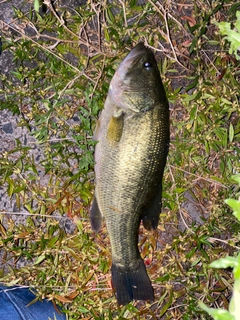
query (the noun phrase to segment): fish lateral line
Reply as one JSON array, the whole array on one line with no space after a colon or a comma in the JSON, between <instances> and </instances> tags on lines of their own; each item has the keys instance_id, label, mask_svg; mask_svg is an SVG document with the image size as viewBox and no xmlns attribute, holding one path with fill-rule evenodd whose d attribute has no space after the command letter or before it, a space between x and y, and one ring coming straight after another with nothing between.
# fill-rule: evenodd
<instances>
[{"instance_id":1,"label":"fish lateral line","mask_svg":"<svg viewBox=\"0 0 240 320\"><path fill-rule=\"evenodd\" d=\"M123 213L122 210L120 210L114 207L110 206L108 208L114 211L119 213Z\"/></svg>"}]
</instances>

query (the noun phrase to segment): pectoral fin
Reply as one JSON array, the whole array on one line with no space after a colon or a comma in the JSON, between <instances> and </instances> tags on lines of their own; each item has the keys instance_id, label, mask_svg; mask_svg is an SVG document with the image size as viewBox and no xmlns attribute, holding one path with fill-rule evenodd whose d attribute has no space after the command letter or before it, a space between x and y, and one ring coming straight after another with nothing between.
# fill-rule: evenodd
<instances>
[{"instance_id":1,"label":"pectoral fin","mask_svg":"<svg viewBox=\"0 0 240 320\"><path fill-rule=\"evenodd\" d=\"M102 226L102 222L103 218L100 210L98 206L98 205L95 195L94 197L91 208L90 209L90 218L91 226L92 230L96 232L97 233L99 232Z\"/></svg>"},{"instance_id":2,"label":"pectoral fin","mask_svg":"<svg viewBox=\"0 0 240 320\"><path fill-rule=\"evenodd\" d=\"M153 201L146 206L143 211L142 217L142 221L145 228L145 229L149 230L156 229L158 225L159 217L161 209L162 203L162 187L160 187L160 189L158 193L155 197Z\"/></svg>"},{"instance_id":3,"label":"pectoral fin","mask_svg":"<svg viewBox=\"0 0 240 320\"><path fill-rule=\"evenodd\" d=\"M113 113L113 115L110 120L107 131L107 140L112 144L119 142L121 140L124 124L124 115L123 110L119 109Z\"/></svg>"}]
</instances>

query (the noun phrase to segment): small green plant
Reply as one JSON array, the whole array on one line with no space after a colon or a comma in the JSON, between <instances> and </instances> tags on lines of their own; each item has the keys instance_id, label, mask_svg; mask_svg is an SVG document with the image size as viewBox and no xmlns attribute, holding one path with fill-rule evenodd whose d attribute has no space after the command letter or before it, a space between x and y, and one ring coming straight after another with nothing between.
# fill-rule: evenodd
<instances>
[{"instance_id":1,"label":"small green plant","mask_svg":"<svg viewBox=\"0 0 240 320\"><path fill-rule=\"evenodd\" d=\"M200 302L200 307L204 310L216 320L238 320L240 316L240 303L239 305L240 297L240 253L238 253L237 257L233 257L229 256L213 261L210 265L210 267L217 268L233 268L234 281L232 297L229 306L229 311L222 309L216 309L207 307L204 303ZM236 218L240 221L240 197L238 200L234 199L226 199L225 202L233 209L233 213ZM234 180L238 182L240 187L240 174L233 177Z\"/></svg>"},{"instance_id":2,"label":"small green plant","mask_svg":"<svg viewBox=\"0 0 240 320\"><path fill-rule=\"evenodd\" d=\"M234 53L236 57L237 60L240 60L240 56L238 53L240 49L240 11L237 11L236 14L237 20L234 25L235 29L231 29L231 23L227 22L214 23L219 27L220 33L220 34L225 36L224 39L227 39L230 43L229 53L231 54Z\"/></svg>"}]
</instances>

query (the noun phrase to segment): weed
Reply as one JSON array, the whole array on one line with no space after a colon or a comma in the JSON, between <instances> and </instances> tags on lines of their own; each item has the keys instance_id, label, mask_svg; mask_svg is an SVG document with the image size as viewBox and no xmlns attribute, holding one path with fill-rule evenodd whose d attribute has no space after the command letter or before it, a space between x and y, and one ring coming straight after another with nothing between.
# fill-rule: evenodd
<instances>
[{"instance_id":1,"label":"weed","mask_svg":"<svg viewBox=\"0 0 240 320\"><path fill-rule=\"evenodd\" d=\"M234 280L233 290L233 294L231 300L229 304L229 311L222 309L218 309L208 308L205 304L201 303L200 305L208 314L212 315L215 320L222 320L226 319L233 320L238 319L240 313L239 306L240 283L239 279L240 277L239 273L240 269L240 252L237 257L233 257L229 256L213 261L210 265L210 267L217 268L226 268L230 267L233 268ZM227 199L225 202L234 210L233 213L239 222L240 220L240 201L233 199ZM233 180L237 181L240 186L240 175L233 177Z\"/></svg>"}]
</instances>

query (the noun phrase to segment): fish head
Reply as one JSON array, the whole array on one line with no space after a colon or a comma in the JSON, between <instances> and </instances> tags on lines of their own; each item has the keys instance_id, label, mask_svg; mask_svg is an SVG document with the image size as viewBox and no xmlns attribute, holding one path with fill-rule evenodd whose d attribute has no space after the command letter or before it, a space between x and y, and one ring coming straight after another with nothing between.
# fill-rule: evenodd
<instances>
[{"instance_id":1,"label":"fish head","mask_svg":"<svg viewBox=\"0 0 240 320\"><path fill-rule=\"evenodd\" d=\"M145 47L143 43L140 43L131 50L131 51L121 63L118 68L110 84L109 91L109 97L114 105L126 111L129 110L136 112L144 112L153 108L162 100L166 101L165 93L156 61L153 52L149 49Z\"/></svg>"}]
</instances>

